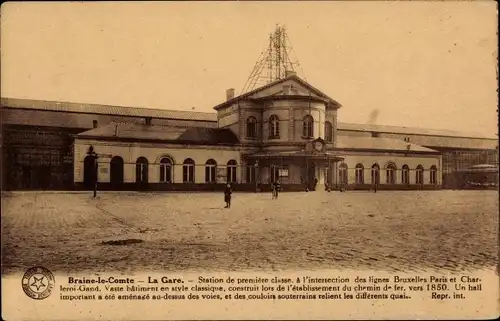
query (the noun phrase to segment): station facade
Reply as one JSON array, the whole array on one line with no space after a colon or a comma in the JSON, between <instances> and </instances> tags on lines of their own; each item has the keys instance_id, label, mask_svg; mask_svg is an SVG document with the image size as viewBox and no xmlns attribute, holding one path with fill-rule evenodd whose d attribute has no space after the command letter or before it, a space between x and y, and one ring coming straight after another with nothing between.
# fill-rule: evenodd
<instances>
[{"instance_id":1,"label":"station facade","mask_svg":"<svg viewBox=\"0 0 500 321\"><path fill-rule=\"evenodd\" d=\"M98 187L103 190L219 190L229 181L235 190L267 190L273 181L279 180L285 191L323 189L326 184L335 189L372 189L376 183L378 189L436 189L444 187L457 187L451 178L465 167L480 164L490 164L498 167L498 143L497 139L453 132L374 125L348 124L337 121L343 107L339 103L291 72L287 77L239 96L234 96L234 90L226 91L226 101L214 107L216 113L191 112L15 99L2 99L2 181L4 189L89 189L93 165L88 154L91 145L98 156Z\"/></svg>"}]
</instances>

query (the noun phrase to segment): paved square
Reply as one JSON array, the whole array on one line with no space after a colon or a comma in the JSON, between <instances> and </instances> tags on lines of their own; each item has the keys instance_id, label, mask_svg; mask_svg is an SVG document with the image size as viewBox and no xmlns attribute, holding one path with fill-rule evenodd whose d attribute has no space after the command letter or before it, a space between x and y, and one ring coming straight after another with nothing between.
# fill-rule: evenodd
<instances>
[{"instance_id":1,"label":"paved square","mask_svg":"<svg viewBox=\"0 0 500 321\"><path fill-rule=\"evenodd\" d=\"M22 272L35 265L41 265L55 272L88 272L182 270L265 270L333 268L363 268L388 271L433 269L464 270L496 266L498 257L498 193L494 191L399 191L328 193L320 191L307 193L282 193L278 200L272 200L270 194L234 193L232 209L224 209L223 195L219 193L168 193L104 192L95 200L90 193L19 192L2 197L2 232L3 272ZM102 241L140 239L142 243L123 245L103 245Z\"/></svg>"}]
</instances>

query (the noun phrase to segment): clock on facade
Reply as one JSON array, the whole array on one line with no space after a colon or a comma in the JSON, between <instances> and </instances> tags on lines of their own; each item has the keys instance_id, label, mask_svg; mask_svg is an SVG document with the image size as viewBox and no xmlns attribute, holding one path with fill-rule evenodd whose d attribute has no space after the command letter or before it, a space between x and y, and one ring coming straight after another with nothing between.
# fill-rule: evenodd
<instances>
[{"instance_id":1,"label":"clock on facade","mask_svg":"<svg viewBox=\"0 0 500 321\"><path fill-rule=\"evenodd\" d=\"M323 143L320 141L316 141L313 146L316 151L322 151L323 149Z\"/></svg>"}]
</instances>

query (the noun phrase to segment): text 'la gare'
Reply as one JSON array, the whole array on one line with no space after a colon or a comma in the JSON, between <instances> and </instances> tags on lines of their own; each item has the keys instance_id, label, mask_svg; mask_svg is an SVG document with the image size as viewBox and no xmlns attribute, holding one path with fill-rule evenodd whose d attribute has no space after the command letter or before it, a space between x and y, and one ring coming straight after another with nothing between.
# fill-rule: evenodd
<instances>
[{"instance_id":1,"label":"text 'la gare'","mask_svg":"<svg viewBox=\"0 0 500 321\"><path fill-rule=\"evenodd\" d=\"M157 283L170 284L175 284L184 283L182 279L178 278L171 278L164 276L160 278L160 279L149 276L148 279L148 283L159 284Z\"/></svg>"}]
</instances>

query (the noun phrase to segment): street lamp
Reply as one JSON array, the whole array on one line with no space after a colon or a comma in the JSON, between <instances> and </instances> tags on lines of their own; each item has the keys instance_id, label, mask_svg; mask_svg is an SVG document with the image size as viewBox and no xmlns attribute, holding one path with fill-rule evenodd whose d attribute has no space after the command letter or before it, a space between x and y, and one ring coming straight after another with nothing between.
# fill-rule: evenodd
<instances>
[{"instance_id":1,"label":"street lamp","mask_svg":"<svg viewBox=\"0 0 500 321\"><path fill-rule=\"evenodd\" d=\"M258 185L257 172L259 164L258 165L258 160L256 160L254 164L254 173L255 177L254 175L255 183L255 191L258 192Z\"/></svg>"},{"instance_id":2,"label":"street lamp","mask_svg":"<svg viewBox=\"0 0 500 321\"><path fill-rule=\"evenodd\" d=\"M94 147L91 145L88 150L87 154L90 158L91 157L93 169L92 167L92 174L93 194L94 199L96 196L97 191L98 173L98 156L96 152L94 151Z\"/></svg>"}]
</instances>

